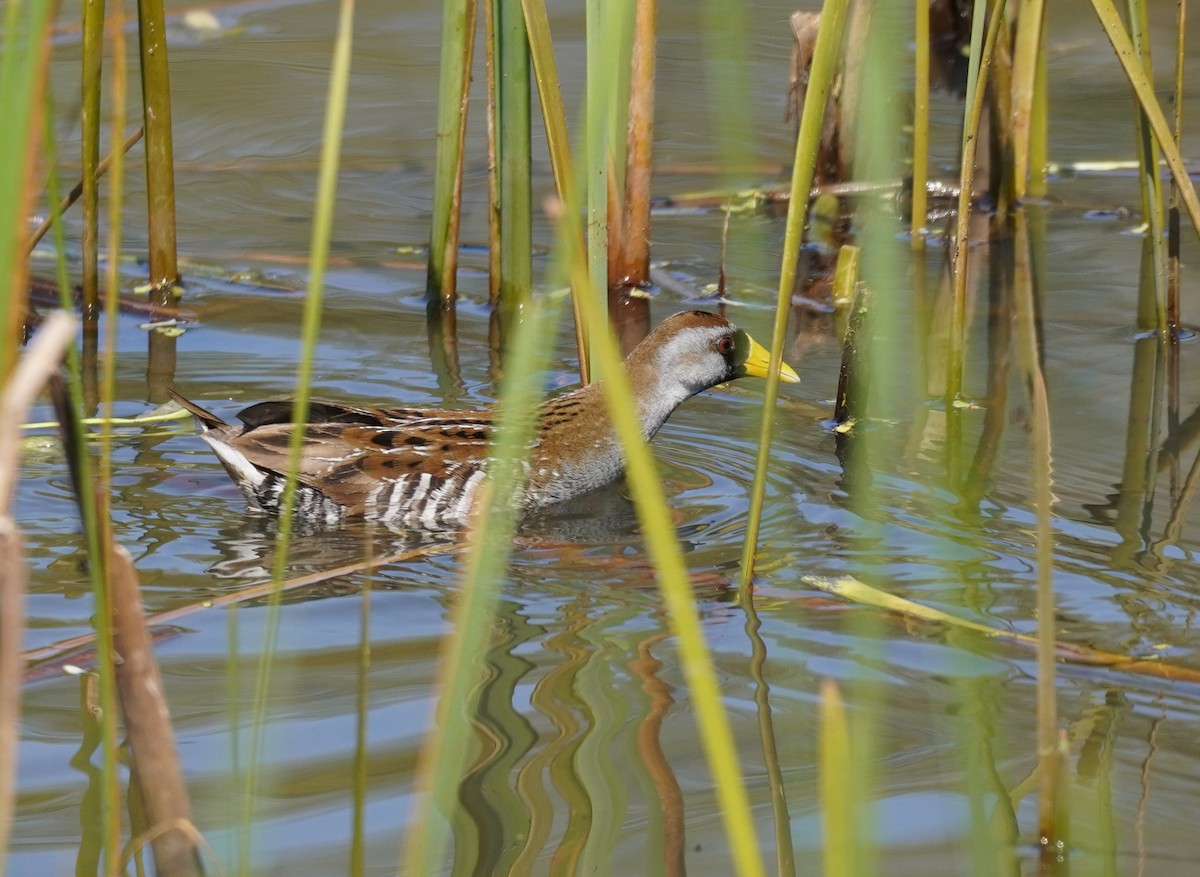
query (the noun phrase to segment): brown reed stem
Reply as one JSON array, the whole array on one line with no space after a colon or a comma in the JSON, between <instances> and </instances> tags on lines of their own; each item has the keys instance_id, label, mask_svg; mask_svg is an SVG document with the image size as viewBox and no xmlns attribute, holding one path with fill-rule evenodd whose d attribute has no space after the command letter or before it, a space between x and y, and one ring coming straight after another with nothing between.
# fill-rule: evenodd
<instances>
[{"instance_id":1,"label":"brown reed stem","mask_svg":"<svg viewBox=\"0 0 1200 877\"><path fill-rule=\"evenodd\" d=\"M653 138L657 0L636 0L628 117L624 209L616 277L609 276L610 287L615 282L624 287L644 286L648 281L650 254L650 200Z\"/></svg>"},{"instance_id":2,"label":"brown reed stem","mask_svg":"<svg viewBox=\"0 0 1200 877\"><path fill-rule=\"evenodd\" d=\"M171 722L158 667L153 655L151 636L146 625L136 572L127 550L114 542L109 545L109 565L110 609L113 614L114 648L120 659L116 668L117 687L129 742L137 767L138 784L150 829L154 834L152 844L158 874L186 877L203 873L193 836L181 830L154 831L160 826L191 822L191 807L178 759Z\"/></svg>"},{"instance_id":3,"label":"brown reed stem","mask_svg":"<svg viewBox=\"0 0 1200 877\"><path fill-rule=\"evenodd\" d=\"M68 314L58 310L46 320L5 385L0 400L0 872L3 872L14 806L17 744L20 726L20 680L22 673L20 646L24 631L24 603L27 581L21 532L10 515L20 461L21 425L27 421L29 409L74 337L76 320Z\"/></svg>"},{"instance_id":4,"label":"brown reed stem","mask_svg":"<svg viewBox=\"0 0 1200 877\"><path fill-rule=\"evenodd\" d=\"M86 166L84 176L60 202L57 208L50 211L30 237L27 251L31 252L44 237L56 220L60 218L87 192L88 184ZM82 268L83 305L85 317L90 313L95 314L98 299L93 299L89 305L87 278L88 272L87 240L88 232L88 213L87 198L85 197L85 217L83 235L84 264ZM114 153L110 152L95 168L94 175L96 180L104 176L113 161ZM140 127L126 139L121 148L125 154L143 137L144 129ZM92 269L95 270L97 263L94 259Z\"/></svg>"}]
</instances>

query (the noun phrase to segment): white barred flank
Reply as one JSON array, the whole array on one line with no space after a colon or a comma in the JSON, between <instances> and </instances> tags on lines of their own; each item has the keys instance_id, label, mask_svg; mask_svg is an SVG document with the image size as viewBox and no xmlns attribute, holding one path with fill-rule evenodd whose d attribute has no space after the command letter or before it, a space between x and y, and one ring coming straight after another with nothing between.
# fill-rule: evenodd
<instances>
[{"instance_id":1,"label":"white barred flank","mask_svg":"<svg viewBox=\"0 0 1200 877\"><path fill-rule=\"evenodd\" d=\"M404 476L382 482L370 491L366 499L364 510L365 517L388 524L420 529L439 529L449 526L461 526L468 522L477 490L485 475L484 467L466 467L456 464L447 468L447 477L434 477L424 472L417 476Z\"/></svg>"},{"instance_id":2,"label":"white barred flank","mask_svg":"<svg viewBox=\"0 0 1200 877\"><path fill-rule=\"evenodd\" d=\"M304 485L296 485L295 514L298 519L324 523L328 525L335 525L344 521L346 510L343 506L329 499L317 489ZM249 494L255 503L265 510L278 511L281 505L286 482L285 478L274 473L262 473L263 476L259 484L255 485Z\"/></svg>"}]
</instances>

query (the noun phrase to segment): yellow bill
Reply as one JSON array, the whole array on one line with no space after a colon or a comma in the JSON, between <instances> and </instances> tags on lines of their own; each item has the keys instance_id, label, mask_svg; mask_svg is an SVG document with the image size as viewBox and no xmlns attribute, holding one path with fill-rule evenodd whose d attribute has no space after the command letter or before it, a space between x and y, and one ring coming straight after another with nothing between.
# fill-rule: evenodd
<instances>
[{"instance_id":1,"label":"yellow bill","mask_svg":"<svg viewBox=\"0 0 1200 877\"><path fill-rule=\"evenodd\" d=\"M747 334L750 347L742 366L745 375L765 378L769 375L770 363L770 352ZM800 383L800 376L787 364L781 361L779 371L779 377L781 381L791 383Z\"/></svg>"}]
</instances>

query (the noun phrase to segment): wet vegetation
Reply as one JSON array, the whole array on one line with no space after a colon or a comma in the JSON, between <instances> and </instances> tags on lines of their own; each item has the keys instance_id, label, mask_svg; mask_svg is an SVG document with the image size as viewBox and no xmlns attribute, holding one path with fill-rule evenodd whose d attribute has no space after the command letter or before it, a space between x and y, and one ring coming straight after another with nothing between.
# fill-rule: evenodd
<instances>
[{"instance_id":1,"label":"wet vegetation","mask_svg":"<svg viewBox=\"0 0 1200 877\"><path fill-rule=\"evenodd\" d=\"M746 874L798 873L798 840L821 849L825 874L889 873L875 830L890 704L882 648L890 624L961 647L971 660L1029 662L1037 686L1019 783L1001 778L991 697L967 675L951 679L967 719L955 730L964 826L953 853L922 873L1067 873L1073 858L1116 870L1126 842L1110 811L1097 835L1078 843L1081 791L1069 765L1096 741L1060 715L1063 668L1191 691L1200 665L1144 654L1062 624L1060 543L1070 531L1056 516L1056 429L1047 378L1048 241L1056 181L1083 170L1050 163L1050 33L1044 2L831 0L791 16L790 108L796 127L789 182L746 187L746 21L754 6L702 3L711 102L723 159L704 194L673 193L654 173L659 10L654 0L586 3L581 110L562 91L564 56L543 0L444 0L431 187L423 305L434 372L460 387L465 358L490 359L501 399L491 481L474 527L448 538L381 544L372 533L349 532L355 559L317 571L296 564L314 534L294 513L301 433L292 438L289 483L278 519L260 523L271 575L155 613L145 612L137 567L113 525L122 443L139 440L118 413L118 327L133 314L148 324L142 431L181 413L162 404L178 376L177 331L189 322L189 261L178 258L169 38L173 24L159 3L141 3L128 29L120 6L86 2L80 22L55 23L53 3L29 0L6 7L0 85L0 305L7 341L0 349L0 860L21 842L21 702L37 686L77 679L93 774L76 873L122 874L151 856L158 874L259 872L271 864L255 842L283 780L272 773L273 698L301 678L283 628L283 607L343 589L361 596L360 676L332 686L364 700L371 663L371 577L401 565L445 557L453 575L418 757L398 769L407 810L395 814L400 873L569 871L612 866L614 852L587 848L587 838L620 835L625 780L587 760L587 740L530 749L531 774L514 771L484 793L471 784L502 751L488 719L545 694L496 689L496 644L514 552L535 551L513 505L558 329L569 312L581 381L600 377L623 444L645 575L657 589L653 608L620 609L663 625L620 660L640 684L637 779L649 790L653 871L681 873L720 816L722 862L699 858L695 867ZM758 406L749 500L721 570L696 569L655 461L628 413L636 408L620 359L651 327L651 303L678 281L654 265L656 211L687 209L722 218L726 238L739 219L771 220L765 251L778 255L768 378ZM1200 225L1200 208L1182 154L1186 4L1091 1L1133 98L1128 126L1137 166L1091 171L1137 175L1142 252L1127 326L1136 346L1121 488L1104 516L1129 555L1150 566L1185 553L1197 464L1182 474L1184 450L1195 444L1195 416L1183 415L1183 251ZM809 428L779 398L779 365L827 333L841 352L837 397L825 428L840 495L860 538L842 575L797 573L803 593L778 577L792 555L766 517L786 459L778 435ZM242 665L235 630L226 668L235 749L228 787L235 839L213 854L188 785L206 766L182 764L155 649L190 617L256 612L257 652ZM953 496L954 545L983 544L1014 420L1024 481L1019 556L1034 587L1002 625L965 574L954 593L904 592L887 497L901 476L917 485L902 512L918 518L933 493ZM22 477L25 427L43 387L51 398L62 452L54 464L74 485L94 631L24 650L27 589L50 570L27 566L14 492ZM294 418L307 422L322 326L336 306L325 300L354 55L354 0L341 0L331 52L299 329ZM866 671L814 682L808 703L812 746L799 748L779 730L790 709L770 683L780 635L763 635L764 614L808 600L849 608L836 633L853 641ZM472 184L485 189L487 351L461 347L464 210ZM64 40L79 49L79 157L61 153L50 61ZM671 752L694 733L705 758L712 818L690 823ZM352 786L354 831L346 871L379 870L366 844L367 757L357 752L340 786ZM953 169L935 163L930 89L961 99ZM728 641L715 656L709 637L729 637L708 609L726 602L740 626L738 694L729 691ZM1172 95L1154 89L1150 24L1175 32ZM126 168L143 161L146 232L131 233ZM622 708L581 683L571 694L591 721ZM486 794L517 798L511 824L475 818ZM722 258L709 309L737 312ZM820 828L798 829L797 788L814 799ZM1167 480L1170 506L1160 533L1150 532L1158 483ZM540 785L542 768L565 793L557 811ZM219 282L263 290L262 284L218 270ZM673 653L669 686L660 670L663 638ZM720 597L705 597L704 575L719 573ZM576 720L569 709L548 708L558 728ZM694 726L664 720L679 701ZM473 143L471 118L482 112L486 137Z\"/></svg>"}]
</instances>

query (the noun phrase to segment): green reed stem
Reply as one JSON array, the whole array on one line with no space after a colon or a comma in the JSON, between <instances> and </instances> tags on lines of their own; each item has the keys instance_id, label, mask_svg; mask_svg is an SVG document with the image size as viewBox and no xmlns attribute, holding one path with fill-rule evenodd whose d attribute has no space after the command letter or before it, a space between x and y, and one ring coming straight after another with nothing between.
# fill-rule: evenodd
<instances>
[{"instance_id":1,"label":"green reed stem","mask_svg":"<svg viewBox=\"0 0 1200 877\"><path fill-rule=\"evenodd\" d=\"M292 412L294 427L290 436L285 488L280 500L278 536L272 574L273 589L263 636L262 655L258 669L243 805L243 820L238 873L250 874L250 835L266 719L266 712L280 622L280 600L293 529L298 474L304 435L303 425L308 422L314 359L320 331L324 292L324 277L328 263L350 71L355 0L341 0L335 37L323 132L313 224L310 242L309 276L301 327L301 348Z\"/></svg>"},{"instance_id":2,"label":"green reed stem","mask_svg":"<svg viewBox=\"0 0 1200 877\"><path fill-rule=\"evenodd\" d=\"M1018 201L1025 196L1028 186L1034 96L1042 55L1041 50L1045 0L1019 0L1013 56L1010 117L1012 121L1013 169L1014 194Z\"/></svg>"},{"instance_id":3,"label":"green reed stem","mask_svg":"<svg viewBox=\"0 0 1200 877\"><path fill-rule=\"evenodd\" d=\"M441 299L443 308L452 308L456 297L456 279L461 188L471 62L473 53L477 0L443 0L443 14L433 198L427 289L430 300Z\"/></svg>"},{"instance_id":4,"label":"green reed stem","mask_svg":"<svg viewBox=\"0 0 1200 877\"><path fill-rule=\"evenodd\" d=\"M549 347L546 343L560 314L562 296L553 294L533 302L515 326L500 390L496 439L491 451L492 457L463 569L459 594L452 611L451 630L442 647L435 690L439 695L436 717L420 754L413 783L419 800L405 839L399 873L417 875L437 873L442 868L449 827L458 806L458 790L474 730L470 720L478 697L484 658L491 641L489 634L514 539L518 511L510 498L519 491L529 444L543 391L540 379Z\"/></svg>"},{"instance_id":5,"label":"green reed stem","mask_svg":"<svg viewBox=\"0 0 1200 877\"><path fill-rule=\"evenodd\" d=\"M969 228L979 131L986 90L988 69L1004 14L1005 0L999 0L992 6L990 19L984 19L987 8L986 0L976 0L974 15L965 111L962 135L958 201L955 234L952 242L954 291L951 311L946 389L946 404L951 405L961 397L963 377L963 362L965 346L966 285L967 281L966 262L969 249ZM986 38L982 28L987 20Z\"/></svg>"},{"instance_id":6,"label":"green reed stem","mask_svg":"<svg viewBox=\"0 0 1200 877\"><path fill-rule=\"evenodd\" d=\"M820 807L822 818L823 858L823 874L827 877L853 877L857 872L855 851L861 842L860 832L855 824L850 784L846 780L853 773L849 732L844 703L836 683L826 679L822 684L819 714L819 743L818 768Z\"/></svg>"},{"instance_id":7,"label":"green reed stem","mask_svg":"<svg viewBox=\"0 0 1200 877\"><path fill-rule=\"evenodd\" d=\"M172 123L167 44L162 0L138 0L139 37L145 142L151 296L154 304L165 305L174 297L179 277L177 262Z\"/></svg>"},{"instance_id":8,"label":"green reed stem","mask_svg":"<svg viewBox=\"0 0 1200 877\"><path fill-rule=\"evenodd\" d=\"M83 224L81 234L81 274L83 313L86 318L95 316L99 308L98 242L99 194L100 107L105 7L105 0L84 0L82 18L82 43L81 162L83 193Z\"/></svg>"},{"instance_id":9,"label":"green reed stem","mask_svg":"<svg viewBox=\"0 0 1200 877\"><path fill-rule=\"evenodd\" d=\"M752 598L751 582L764 502L767 466L769 462L781 363L801 241L805 225L817 154L819 148L826 105L837 68L849 6L848 0L825 0L811 70L808 89L797 138L792 174L781 271L771 345L771 363L768 369L760 426L754 479L751 489L740 581L743 605Z\"/></svg>"},{"instance_id":10,"label":"green reed stem","mask_svg":"<svg viewBox=\"0 0 1200 877\"><path fill-rule=\"evenodd\" d=\"M927 189L928 171L930 66L930 25L928 0L915 0L915 42L912 163L911 243L914 250L923 251L925 246L925 226L928 214L928 194Z\"/></svg>"},{"instance_id":11,"label":"green reed stem","mask_svg":"<svg viewBox=\"0 0 1200 877\"><path fill-rule=\"evenodd\" d=\"M495 53L498 90L496 101L500 205L501 253L500 295L502 306L510 317L530 303L532 288L532 220L530 55L520 0L493 0L495 12L497 46Z\"/></svg>"}]
</instances>

